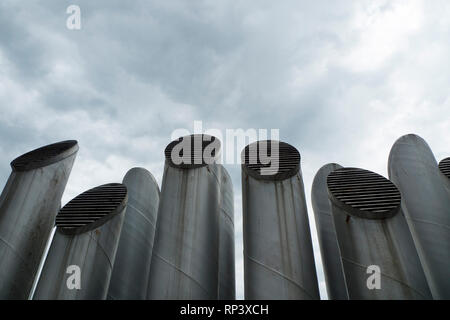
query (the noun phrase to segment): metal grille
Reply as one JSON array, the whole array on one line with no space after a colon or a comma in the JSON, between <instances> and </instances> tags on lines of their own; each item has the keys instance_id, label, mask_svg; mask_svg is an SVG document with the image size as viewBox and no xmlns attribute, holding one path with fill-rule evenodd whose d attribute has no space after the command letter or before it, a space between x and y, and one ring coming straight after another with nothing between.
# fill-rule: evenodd
<instances>
[{"instance_id":1,"label":"metal grille","mask_svg":"<svg viewBox=\"0 0 450 320\"><path fill-rule=\"evenodd\" d=\"M20 156L11 162L11 167L16 171L25 171L34 169L49 165L56 162L61 160L75 153L78 149L77 145L77 141L73 140L69 140L48 145L34 150L24 154Z\"/></svg>"},{"instance_id":2,"label":"metal grille","mask_svg":"<svg viewBox=\"0 0 450 320\"><path fill-rule=\"evenodd\" d=\"M205 166L214 163L216 159L216 154L218 154L220 147L220 141L213 136L201 134L194 134L196 135L185 136L171 142L165 149L165 156L171 166L179 168L195 168ZM175 150L174 154L171 153L176 146L180 150ZM185 156L185 152L189 152L189 154Z\"/></svg>"},{"instance_id":3,"label":"metal grille","mask_svg":"<svg viewBox=\"0 0 450 320\"><path fill-rule=\"evenodd\" d=\"M264 140L266 141L259 141L246 146L243 152L243 166L247 173L256 179L271 180L283 180L292 177L299 171L300 165L300 154L296 148L286 143L278 141ZM272 143L276 144L278 148L278 155L275 154L276 150L272 150ZM264 157L268 157L265 160Z\"/></svg>"},{"instance_id":4,"label":"metal grille","mask_svg":"<svg viewBox=\"0 0 450 320\"><path fill-rule=\"evenodd\" d=\"M393 215L397 212L401 202L401 195L398 189L392 182L380 175L370 171L356 168L342 168L334 171L328 175L327 180L328 189L334 199L350 208L350 212L358 216L368 218L385 218Z\"/></svg>"},{"instance_id":5,"label":"metal grille","mask_svg":"<svg viewBox=\"0 0 450 320\"><path fill-rule=\"evenodd\" d=\"M108 220L116 213L120 213L126 203L127 195L127 188L122 184L113 183L103 185L89 190L79 195L64 206L59 212L56 218L56 227L63 229L67 233L79 233L94 229Z\"/></svg>"},{"instance_id":6,"label":"metal grille","mask_svg":"<svg viewBox=\"0 0 450 320\"><path fill-rule=\"evenodd\" d=\"M442 160L439 164L439 168L444 175L448 178L450 179L450 157L447 158Z\"/></svg>"}]
</instances>

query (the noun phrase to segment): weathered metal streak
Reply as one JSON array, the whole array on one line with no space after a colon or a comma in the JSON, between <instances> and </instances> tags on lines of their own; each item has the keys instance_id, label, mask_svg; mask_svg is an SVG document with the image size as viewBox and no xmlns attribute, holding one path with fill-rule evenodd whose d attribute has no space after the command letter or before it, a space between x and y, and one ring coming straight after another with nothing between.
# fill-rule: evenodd
<instances>
[{"instance_id":1,"label":"weathered metal streak","mask_svg":"<svg viewBox=\"0 0 450 320\"><path fill-rule=\"evenodd\" d=\"M219 225L220 195L220 171L216 163L192 169L182 169L169 166L166 160L161 190L161 195L152 258L148 294L149 299L218 299Z\"/></svg>"},{"instance_id":2,"label":"weathered metal streak","mask_svg":"<svg viewBox=\"0 0 450 320\"><path fill-rule=\"evenodd\" d=\"M301 171L289 178L281 181L270 181L258 180L248 175L245 170L242 170L243 208L244 256L245 298L258 300L263 299L319 299L319 293L311 238Z\"/></svg>"},{"instance_id":3,"label":"weathered metal streak","mask_svg":"<svg viewBox=\"0 0 450 320\"><path fill-rule=\"evenodd\" d=\"M339 246L349 299L430 299L431 295L408 227L400 207L400 200L398 201L396 213L387 218L364 218L364 216L373 217L372 213L362 210L357 214L353 213L356 208L349 210L349 204L344 205L335 198L329 188L333 219ZM378 266L380 270L380 288L370 290L367 284L371 274L367 273L368 267L373 265ZM353 188L349 189L348 196L353 197L362 190L367 190L367 186L359 182L361 189ZM365 193L366 198L374 197L384 190L378 190L370 194Z\"/></svg>"},{"instance_id":4,"label":"weathered metal streak","mask_svg":"<svg viewBox=\"0 0 450 320\"><path fill-rule=\"evenodd\" d=\"M323 166L316 174L312 185L311 201L315 216L317 231L321 254L328 297L331 300L348 300L348 296L337 238L333 222L333 218L331 212L331 204L328 197L327 180L328 174L337 169L342 168L340 165L332 163Z\"/></svg>"},{"instance_id":5,"label":"weathered metal streak","mask_svg":"<svg viewBox=\"0 0 450 320\"><path fill-rule=\"evenodd\" d=\"M56 162L35 163L45 165L26 171L18 171L14 168L0 197L0 299L27 299L32 288L48 238L51 233L55 217L59 209L61 199L69 177L78 149L78 145L75 141L72 147L63 151L65 155L58 158Z\"/></svg>"},{"instance_id":6,"label":"weathered metal streak","mask_svg":"<svg viewBox=\"0 0 450 320\"><path fill-rule=\"evenodd\" d=\"M108 292L108 299L121 300L127 299L140 300L146 299L151 260L160 194L160 191L156 181L148 170L141 168L133 168L127 172L123 180L123 184L127 187L128 193L128 203L120 238L118 249L115 260L112 275Z\"/></svg>"},{"instance_id":7,"label":"weathered metal streak","mask_svg":"<svg viewBox=\"0 0 450 320\"><path fill-rule=\"evenodd\" d=\"M221 173L221 195L219 219L219 269L218 300L233 300L236 298L235 289L235 255L234 222L234 199L232 181L230 176L226 170L222 165L219 165Z\"/></svg>"},{"instance_id":8,"label":"weathered metal streak","mask_svg":"<svg viewBox=\"0 0 450 320\"><path fill-rule=\"evenodd\" d=\"M411 134L399 138L392 147L389 158L389 176L399 188L402 194L402 206L430 288L434 299L450 299L450 193L444 177L439 171L437 162L431 150L426 142L418 136Z\"/></svg>"}]
</instances>

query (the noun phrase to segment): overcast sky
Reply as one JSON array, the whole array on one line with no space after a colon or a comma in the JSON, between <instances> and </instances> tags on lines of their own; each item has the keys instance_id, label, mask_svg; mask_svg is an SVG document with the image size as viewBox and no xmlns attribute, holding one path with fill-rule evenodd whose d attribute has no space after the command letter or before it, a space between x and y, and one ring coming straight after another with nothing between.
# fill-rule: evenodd
<instances>
[{"instance_id":1,"label":"overcast sky","mask_svg":"<svg viewBox=\"0 0 450 320\"><path fill-rule=\"evenodd\" d=\"M101 1L19 1L1 0L0 6L0 184L5 184L10 172L9 162L22 153L46 144L67 139L77 139L81 147L64 196L64 203L89 188L105 183L120 182L128 169L135 166L145 167L161 182L164 159L163 151L176 128L193 129L194 120L202 120L204 129L280 129L280 139L297 147L300 151L322 297L326 296L314 220L310 205L310 190L313 177L320 167L329 162L369 169L387 176L387 156L392 145L402 134L415 133L427 140L438 160L450 155L450 2L446 0L423 1L419 0L391 1L379 0L329 1L121 1L117 0ZM226 164L234 183L237 279L237 297L243 298L242 218L240 166ZM68 30L66 8L73 3L81 7L81 30Z\"/></svg>"}]
</instances>

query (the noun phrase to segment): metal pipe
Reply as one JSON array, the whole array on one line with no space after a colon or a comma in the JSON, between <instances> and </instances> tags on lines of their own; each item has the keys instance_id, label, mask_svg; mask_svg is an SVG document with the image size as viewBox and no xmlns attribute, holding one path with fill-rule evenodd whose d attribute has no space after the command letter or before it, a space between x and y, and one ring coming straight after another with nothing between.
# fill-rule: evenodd
<instances>
[{"instance_id":1,"label":"metal pipe","mask_svg":"<svg viewBox=\"0 0 450 320\"><path fill-rule=\"evenodd\" d=\"M27 299L32 288L47 241L51 233L55 217L58 211L63 193L65 188L78 150L78 143L74 141L65 141L45 146L27 153L15 159L11 164L12 172L0 197L0 299Z\"/></svg>"},{"instance_id":2,"label":"metal pipe","mask_svg":"<svg viewBox=\"0 0 450 320\"><path fill-rule=\"evenodd\" d=\"M331 211L331 206L328 195L327 180L327 176L336 169L342 168L339 164L331 163L325 165L319 169L314 178L312 186L311 200L315 218L318 237L326 285L329 300L348 300L348 295L344 275L335 228Z\"/></svg>"},{"instance_id":3,"label":"metal pipe","mask_svg":"<svg viewBox=\"0 0 450 320\"><path fill-rule=\"evenodd\" d=\"M72 200L61 209L56 218L56 231L45 262L33 299L38 300L106 300L109 283L111 276L128 197L126 188L123 184L111 183L91 189L81 194Z\"/></svg>"},{"instance_id":4,"label":"metal pipe","mask_svg":"<svg viewBox=\"0 0 450 320\"><path fill-rule=\"evenodd\" d=\"M142 168L133 168L128 171L123 180L123 184L127 187L128 193L128 202L119 242L108 292L108 299L115 300L142 300L146 299L151 259L160 194L160 190L156 181L150 172Z\"/></svg>"},{"instance_id":5,"label":"metal pipe","mask_svg":"<svg viewBox=\"0 0 450 320\"><path fill-rule=\"evenodd\" d=\"M232 182L231 177L222 165L218 165L221 172L221 179L220 192L221 196L219 218L219 255L218 298L220 300L236 300L235 269L235 254L234 221L234 199Z\"/></svg>"},{"instance_id":6,"label":"metal pipe","mask_svg":"<svg viewBox=\"0 0 450 320\"><path fill-rule=\"evenodd\" d=\"M416 135L411 134L403 136L396 141L391 150L389 157L389 178L400 188L402 195L402 206L428 282L434 299L450 299L450 195L448 182L444 178L438 168L437 162L431 150L425 140Z\"/></svg>"},{"instance_id":7,"label":"metal pipe","mask_svg":"<svg viewBox=\"0 0 450 320\"><path fill-rule=\"evenodd\" d=\"M245 147L242 153L243 225L244 237L244 258L245 298L253 300L266 299L320 299L311 238L302 176L300 168L300 154L294 147L284 142L272 141L259 141Z\"/></svg>"},{"instance_id":8,"label":"metal pipe","mask_svg":"<svg viewBox=\"0 0 450 320\"><path fill-rule=\"evenodd\" d=\"M329 195L332 205L332 212L349 299L430 299L431 295L409 230L401 209L401 194L393 183L380 175L366 170L355 168L342 168L334 171L327 176L327 184Z\"/></svg>"},{"instance_id":9,"label":"metal pipe","mask_svg":"<svg viewBox=\"0 0 450 320\"><path fill-rule=\"evenodd\" d=\"M148 299L218 299L219 227L220 191L221 182L219 166L215 164L216 154L220 148L220 142L216 138L205 135L193 135L178 139L169 144L165 150L166 160L161 189L161 195L152 258L148 294Z\"/></svg>"}]
</instances>

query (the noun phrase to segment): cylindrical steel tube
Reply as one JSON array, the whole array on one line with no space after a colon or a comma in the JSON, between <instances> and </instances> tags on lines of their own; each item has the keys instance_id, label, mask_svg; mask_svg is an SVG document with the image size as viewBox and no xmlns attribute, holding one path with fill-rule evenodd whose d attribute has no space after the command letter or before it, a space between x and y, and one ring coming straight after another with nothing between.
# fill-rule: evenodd
<instances>
[{"instance_id":1,"label":"cylindrical steel tube","mask_svg":"<svg viewBox=\"0 0 450 320\"><path fill-rule=\"evenodd\" d=\"M221 175L220 195L221 193L219 220L219 256L218 299L221 300L233 300L236 298L235 291L235 255L234 222L234 202L233 187L231 177L223 166L219 164Z\"/></svg>"},{"instance_id":2,"label":"cylindrical steel tube","mask_svg":"<svg viewBox=\"0 0 450 320\"><path fill-rule=\"evenodd\" d=\"M400 193L393 183L380 175L366 170L355 168L342 168L334 171L328 175L327 182L330 199L332 203L332 212L349 299L430 299L431 295L407 224L400 207L401 199Z\"/></svg>"},{"instance_id":3,"label":"cylindrical steel tube","mask_svg":"<svg viewBox=\"0 0 450 320\"><path fill-rule=\"evenodd\" d=\"M275 141L261 141L248 145L242 152L243 161L242 168L244 255L245 299L319 299L319 293L311 238L302 175L300 169L300 154L294 147L286 143Z\"/></svg>"},{"instance_id":4,"label":"cylindrical steel tube","mask_svg":"<svg viewBox=\"0 0 450 320\"><path fill-rule=\"evenodd\" d=\"M328 297L331 300L348 300L348 296L338 244L331 211L331 204L328 195L327 176L336 169L343 168L339 165L333 163L324 165L316 174L312 185L311 200L316 222L316 226L320 248L323 267Z\"/></svg>"},{"instance_id":5,"label":"cylindrical steel tube","mask_svg":"<svg viewBox=\"0 0 450 320\"><path fill-rule=\"evenodd\" d=\"M133 168L127 172L123 180L123 184L127 187L128 193L128 202L119 242L108 292L108 299L117 300L142 300L146 299L147 289L156 223L160 192L158 185L151 173L145 169L141 168Z\"/></svg>"},{"instance_id":6,"label":"cylindrical steel tube","mask_svg":"<svg viewBox=\"0 0 450 320\"><path fill-rule=\"evenodd\" d=\"M216 151L220 149L220 142L213 137L205 135L193 135L176 140L169 144L165 151L166 161L161 190L161 195L152 258L148 294L148 299L218 299L219 229L220 191L221 182L219 166L214 163Z\"/></svg>"},{"instance_id":7,"label":"cylindrical steel tube","mask_svg":"<svg viewBox=\"0 0 450 320\"><path fill-rule=\"evenodd\" d=\"M448 185L439 169L435 158L427 143L421 137L411 134L399 138L392 147L389 157L389 177L399 188L402 194L402 206L418 252L428 283L434 299L450 299L450 194Z\"/></svg>"},{"instance_id":8,"label":"cylindrical steel tube","mask_svg":"<svg viewBox=\"0 0 450 320\"><path fill-rule=\"evenodd\" d=\"M55 217L60 207L61 199L69 177L78 149L78 143L74 141L63 141L34 150L19 157L11 163L12 172L0 197L0 299L27 299L32 288L47 241L51 233Z\"/></svg>"},{"instance_id":9,"label":"cylindrical steel tube","mask_svg":"<svg viewBox=\"0 0 450 320\"><path fill-rule=\"evenodd\" d=\"M41 273L33 298L37 300L101 300L106 299L110 279L117 249L127 201L127 189L123 184L112 183L93 188L81 194L72 200L61 209L56 218L56 231Z\"/></svg>"}]
</instances>

